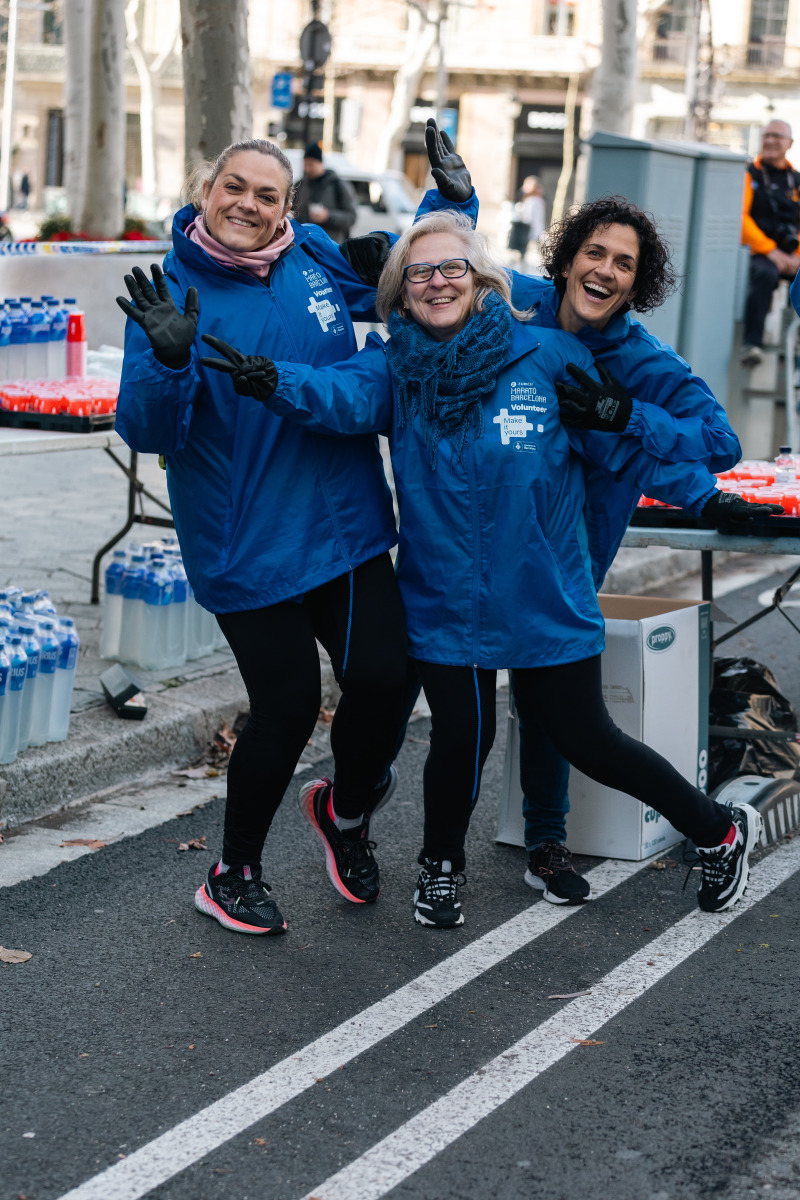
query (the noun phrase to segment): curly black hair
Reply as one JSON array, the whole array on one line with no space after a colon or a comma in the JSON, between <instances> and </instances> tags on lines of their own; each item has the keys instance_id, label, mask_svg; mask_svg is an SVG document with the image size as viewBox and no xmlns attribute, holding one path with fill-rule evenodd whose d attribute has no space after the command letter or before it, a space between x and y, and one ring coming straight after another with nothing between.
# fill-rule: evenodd
<instances>
[{"instance_id":1,"label":"curly black hair","mask_svg":"<svg viewBox=\"0 0 800 1200\"><path fill-rule=\"evenodd\" d=\"M553 280L558 292L563 295L566 283L563 273L570 265L582 245L598 229L614 224L630 226L637 233L640 251L635 284L635 295L630 304L624 305L623 312L632 309L644 314L658 308L678 287L679 277L671 265L669 247L659 234L652 216L621 196L605 196L582 205L550 229L542 256L545 274Z\"/></svg>"}]
</instances>

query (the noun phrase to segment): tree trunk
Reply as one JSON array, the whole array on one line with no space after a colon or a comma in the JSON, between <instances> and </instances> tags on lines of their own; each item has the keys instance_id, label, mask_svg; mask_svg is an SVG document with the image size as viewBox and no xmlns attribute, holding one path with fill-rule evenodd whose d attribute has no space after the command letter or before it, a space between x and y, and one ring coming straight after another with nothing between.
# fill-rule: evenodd
<instances>
[{"instance_id":1,"label":"tree trunk","mask_svg":"<svg viewBox=\"0 0 800 1200\"><path fill-rule=\"evenodd\" d=\"M185 122L185 155L187 168L206 158L214 158L231 143L252 137L253 114L247 22L248 0L181 0Z\"/></svg>"},{"instance_id":2,"label":"tree trunk","mask_svg":"<svg viewBox=\"0 0 800 1200\"><path fill-rule=\"evenodd\" d=\"M91 0L72 0L64 6L65 79L64 179L69 213L76 224L83 210L86 182L87 156L87 120L90 84L89 77Z\"/></svg>"},{"instance_id":3,"label":"tree trunk","mask_svg":"<svg viewBox=\"0 0 800 1200\"><path fill-rule=\"evenodd\" d=\"M90 82L87 121L87 147L86 184L82 207L78 211L80 228L92 236L99 238L114 238L120 236L124 224L125 130L124 60L125 50L125 23L124 0L93 0L90 22Z\"/></svg>"},{"instance_id":4,"label":"tree trunk","mask_svg":"<svg viewBox=\"0 0 800 1200\"><path fill-rule=\"evenodd\" d=\"M152 201L159 194L156 146L156 116L158 101L160 76L172 52L180 32L179 24L174 27L161 52L149 62L141 44L138 18L140 11L140 0L128 0L126 10L127 45L133 59L139 81L140 93L140 128L142 171L142 195Z\"/></svg>"},{"instance_id":5,"label":"tree trunk","mask_svg":"<svg viewBox=\"0 0 800 1200\"><path fill-rule=\"evenodd\" d=\"M427 59L436 39L436 24L425 19L415 7L410 7L405 58L394 79L394 89L389 117L376 151L375 170L401 169L400 155L402 141L408 125L410 110L417 98Z\"/></svg>"},{"instance_id":6,"label":"tree trunk","mask_svg":"<svg viewBox=\"0 0 800 1200\"><path fill-rule=\"evenodd\" d=\"M601 62L596 70L593 83L593 131L601 130L627 135L630 131L634 92L637 75L637 0L603 0L603 42Z\"/></svg>"}]
</instances>

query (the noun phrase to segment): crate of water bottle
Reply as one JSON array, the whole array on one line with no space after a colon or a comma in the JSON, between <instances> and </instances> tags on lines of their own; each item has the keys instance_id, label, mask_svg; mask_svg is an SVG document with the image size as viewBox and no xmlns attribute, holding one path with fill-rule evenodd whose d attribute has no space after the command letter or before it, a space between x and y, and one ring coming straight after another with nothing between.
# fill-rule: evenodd
<instances>
[{"instance_id":1,"label":"crate of water bottle","mask_svg":"<svg viewBox=\"0 0 800 1200\"><path fill-rule=\"evenodd\" d=\"M104 379L82 378L61 380L41 379L9 380L0 382L0 424L17 426L85 431L113 427L119 387L116 382Z\"/></svg>"},{"instance_id":2,"label":"crate of water bottle","mask_svg":"<svg viewBox=\"0 0 800 1200\"><path fill-rule=\"evenodd\" d=\"M204 657L226 643L214 616L197 603L186 575L176 537L166 537L159 541L144 545L132 543L125 549L115 550L105 572L105 590L100 654L104 658L113 659L149 670L159 670L181 666L187 661Z\"/></svg>"},{"instance_id":3,"label":"crate of water bottle","mask_svg":"<svg viewBox=\"0 0 800 1200\"><path fill-rule=\"evenodd\" d=\"M0 764L12 763L19 753L31 747L64 740L69 731L71 702L80 643L72 618L58 615L46 591L26 591L16 585L0 589Z\"/></svg>"}]
</instances>

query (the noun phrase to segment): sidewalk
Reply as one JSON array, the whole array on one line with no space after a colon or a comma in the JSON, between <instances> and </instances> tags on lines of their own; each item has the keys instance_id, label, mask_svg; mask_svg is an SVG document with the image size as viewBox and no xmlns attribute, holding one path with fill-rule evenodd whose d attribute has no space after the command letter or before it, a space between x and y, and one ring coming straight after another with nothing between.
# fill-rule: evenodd
<instances>
[{"instance_id":1,"label":"sidewalk","mask_svg":"<svg viewBox=\"0 0 800 1200\"><path fill-rule=\"evenodd\" d=\"M146 697L149 712L141 723L119 719L106 703L97 677L110 664L99 657L102 607L89 604L91 565L95 552L123 525L128 487L120 471L101 450L84 450L3 459L0 480L0 510L3 516L0 538L0 587L13 583L29 589L47 588L60 613L74 617L81 642L70 732L67 741L25 751L14 763L0 768L0 820L8 827L55 812L64 806L153 772L186 766L199 757L224 721L231 727L239 713L247 711L247 696L231 653L226 649L176 669L153 673L131 668ZM697 569L697 555L654 548L621 551L609 574L606 590L634 594ZM140 475L148 490L166 500L166 481L153 456L140 455ZM335 708L338 691L327 656L321 651L323 709ZM321 721L303 759L312 762L329 754L327 725ZM136 524L128 538L144 542L163 532Z\"/></svg>"}]
</instances>

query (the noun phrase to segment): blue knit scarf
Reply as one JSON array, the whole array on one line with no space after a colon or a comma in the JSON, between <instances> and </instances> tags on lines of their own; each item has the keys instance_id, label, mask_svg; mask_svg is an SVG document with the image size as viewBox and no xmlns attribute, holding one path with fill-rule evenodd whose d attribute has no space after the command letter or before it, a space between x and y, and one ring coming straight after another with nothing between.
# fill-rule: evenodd
<instances>
[{"instance_id":1,"label":"blue knit scarf","mask_svg":"<svg viewBox=\"0 0 800 1200\"><path fill-rule=\"evenodd\" d=\"M439 440L445 435L455 442L457 460L461 461L470 429L474 427L476 438L481 438L484 429L483 398L494 390L498 375L504 364L512 336L513 320L508 304L496 293L488 293L482 311L476 311L455 338L445 342L436 341L415 321L392 311L388 323L390 336L386 350L400 398L399 425L410 423L420 411L432 470L436 469Z\"/></svg>"}]
</instances>

